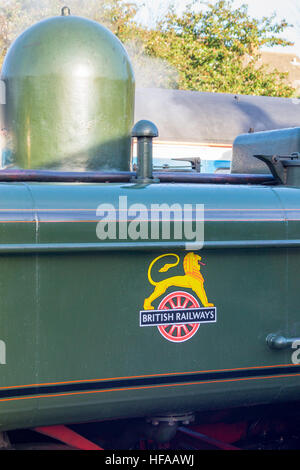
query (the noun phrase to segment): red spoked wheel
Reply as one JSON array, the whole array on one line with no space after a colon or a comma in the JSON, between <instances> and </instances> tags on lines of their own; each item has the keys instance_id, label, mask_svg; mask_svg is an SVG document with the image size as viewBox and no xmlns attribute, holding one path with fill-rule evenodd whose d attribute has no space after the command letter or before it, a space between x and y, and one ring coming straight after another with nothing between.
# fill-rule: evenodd
<instances>
[{"instance_id":1,"label":"red spoked wheel","mask_svg":"<svg viewBox=\"0 0 300 470\"><path fill-rule=\"evenodd\" d=\"M183 342L189 340L197 331L200 325L195 323L193 324L163 325L158 326L160 333L167 339L172 342ZM172 293L168 295L163 299L159 305L158 310L174 309L178 309L199 308L200 306L197 300L190 294L186 292L181 291L177 291Z\"/></svg>"}]
</instances>

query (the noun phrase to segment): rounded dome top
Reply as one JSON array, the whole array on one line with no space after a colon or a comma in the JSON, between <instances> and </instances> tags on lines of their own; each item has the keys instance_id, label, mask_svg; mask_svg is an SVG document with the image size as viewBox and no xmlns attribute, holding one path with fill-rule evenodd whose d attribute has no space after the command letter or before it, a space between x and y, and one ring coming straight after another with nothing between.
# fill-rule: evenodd
<instances>
[{"instance_id":1,"label":"rounded dome top","mask_svg":"<svg viewBox=\"0 0 300 470\"><path fill-rule=\"evenodd\" d=\"M14 42L9 49L2 68L2 75L5 80L12 72L14 76L24 75L24 65L30 64L29 75L43 75L65 73L69 72L77 76L85 76L94 75L108 78L133 79L133 71L126 50L116 36L105 27L94 21L85 18L73 16L58 16L41 21L24 31Z\"/></svg>"},{"instance_id":2,"label":"rounded dome top","mask_svg":"<svg viewBox=\"0 0 300 470\"><path fill-rule=\"evenodd\" d=\"M16 166L24 168L44 168L80 170L128 170L130 165L130 133L133 121L134 103L134 75L127 52L117 37L105 27L94 21L77 16L58 16L41 21L24 31L9 48L2 69L2 78L7 84L7 124L11 145L12 160Z\"/></svg>"}]
</instances>

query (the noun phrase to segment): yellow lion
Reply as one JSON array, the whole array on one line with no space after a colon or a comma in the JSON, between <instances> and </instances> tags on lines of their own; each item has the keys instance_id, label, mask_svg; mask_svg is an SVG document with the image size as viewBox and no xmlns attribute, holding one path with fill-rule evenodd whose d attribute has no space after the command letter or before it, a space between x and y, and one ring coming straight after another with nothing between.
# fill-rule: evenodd
<instances>
[{"instance_id":1,"label":"yellow lion","mask_svg":"<svg viewBox=\"0 0 300 470\"><path fill-rule=\"evenodd\" d=\"M151 275L151 271L154 264L160 259L167 256L175 256L178 260L172 264L165 264L158 272L166 272L172 267L177 266L180 260L179 255L171 253L161 255L153 260L150 265L148 271L148 280L155 288L153 292L144 302L144 310L149 310L154 309L152 302L163 294L170 286L185 288L189 288L193 290L201 301L204 307L213 307L214 303L209 303L204 288L204 279L200 271L200 265L206 265L201 262L202 257L191 252L184 257L183 264L185 275L181 276L174 276L158 282L153 281Z\"/></svg>"}]
</instances>

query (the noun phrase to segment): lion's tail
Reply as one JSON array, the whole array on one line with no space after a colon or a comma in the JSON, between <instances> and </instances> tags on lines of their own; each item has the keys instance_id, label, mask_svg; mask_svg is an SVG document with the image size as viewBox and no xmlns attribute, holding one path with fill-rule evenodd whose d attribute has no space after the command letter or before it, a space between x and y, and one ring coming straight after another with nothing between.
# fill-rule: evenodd
<instances>
[{"instance_id":1,"label":"lion's tail","mask_svg":"<svg viewBox=\"0 0 300 470\"><path fill-rule=\"evenodd\" d=\"M169 270L171 268L177 266L180 260L179 256L177 254L171 253L167 253L169 254L164 254L159 256L152 261L148 269L148 279L150 283L154 286L155 286L159 283L152 280L151 273L153 265L160 259L167 256L172 256L176 257L176 261L173 263L166 264L158 271L161 272L165 272Z\"/></svg>"}]
</instances>

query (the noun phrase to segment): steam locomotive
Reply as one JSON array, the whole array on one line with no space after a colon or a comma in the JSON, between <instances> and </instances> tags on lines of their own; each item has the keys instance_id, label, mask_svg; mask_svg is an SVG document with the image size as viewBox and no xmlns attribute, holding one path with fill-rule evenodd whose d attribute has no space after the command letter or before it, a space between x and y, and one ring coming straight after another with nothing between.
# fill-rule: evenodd
<instances>
[{"instance_id":1,"label":"steam locomotive","mask_svg":"<svg viewBox=\"0 0 300 470\"><path fill-rule=\"evenodd\" d=\"M117 38L99 23L71 15L64 8L63 15L42 21L22 33L11 46L4 61L1 78L2 160L0 179L0 444L2 448L36 442L36 434L49 436L40 445L58 446L57 440L72 448L143 448L156 445L179 448L235 448L237 442L246 442L279 428L291 433L290 424L299 423L300 362L298 352L300 333L298 306L300 227L300 127L242 134L234 142L230 174L203 174L193 169L153 171L153 141L159 132L155 124L143 118L134 125L134 75L127 53ZM137 139L137 164L134 172L131 159L132 139ZM29 433L24 441L24 428Z\"/></svg>"}]
</instances>

